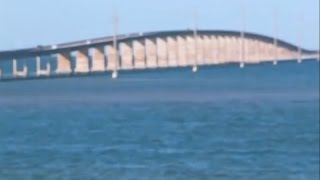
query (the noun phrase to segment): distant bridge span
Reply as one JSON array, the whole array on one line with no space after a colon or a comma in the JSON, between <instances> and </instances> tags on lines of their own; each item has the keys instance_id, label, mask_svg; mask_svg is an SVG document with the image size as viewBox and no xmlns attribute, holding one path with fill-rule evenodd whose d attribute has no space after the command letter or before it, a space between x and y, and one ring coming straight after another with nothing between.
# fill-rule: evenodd
<instances>
[{"instance_id":1,"label":"distant bridge span","mask_svg":"<svg viewBox=\"0 0 320 180\"><path fill-rule=\"evenodd\" d=\"M12 78L26 78L30 73L24 62L24 67L19 69L19 63L27 61L35 61L36 76L49 76L75 74L81 74L95 72L156 68L192 66L196 66L216 64L235 63L245 64L262 62L267 61L276 62L278 61L309 58L314 58L319 56L318 51L308 50L278 39L257 34L251 33L243 33L236 31L200 30L196 32L188 30L183 31L169 31L129 34L116 36L116 42L113 37L106 37L46 46L40 46L26 49L7 51L0 51L0 61L12 61ZM43 69L42 57L46 56L55 57L46 63L46 67ZM50 67L55 63L56 69Z\"/></svg>"}]
</instances>

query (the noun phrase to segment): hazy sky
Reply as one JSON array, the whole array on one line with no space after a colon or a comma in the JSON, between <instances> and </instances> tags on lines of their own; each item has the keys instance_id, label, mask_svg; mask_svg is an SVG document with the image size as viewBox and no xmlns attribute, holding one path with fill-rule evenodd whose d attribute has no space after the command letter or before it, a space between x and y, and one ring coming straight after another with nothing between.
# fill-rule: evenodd
<instances>
[{"instance_id":1,"label":"hazy sky","mask_svg":"<svg viewBox=\"0 0 320 180\"><path fill-rule=\"evenodd\" d=\"M273 29L274 9L278 8L278 25L279 37L284 40L297 44L301 44L306 48L317 49L319 46L319 0L169 0L78 0L0 0L0 50L22 48L40 45L45 45L97 37L112 35L112 24L113 7L116 7L120 20L119 28L121 33L142 32L151 31L181 29L185 29L193 25L193 15L194 7L198 8L199 24L199 28L204 29L216 29L237 30L241 29L241 5L244 1L246 5L246 27L247 31L273 36ZM304 22L301 21L300 15L303 15ZM299 34L302 35L299 42Z\"/></svg>"}]
</instances>

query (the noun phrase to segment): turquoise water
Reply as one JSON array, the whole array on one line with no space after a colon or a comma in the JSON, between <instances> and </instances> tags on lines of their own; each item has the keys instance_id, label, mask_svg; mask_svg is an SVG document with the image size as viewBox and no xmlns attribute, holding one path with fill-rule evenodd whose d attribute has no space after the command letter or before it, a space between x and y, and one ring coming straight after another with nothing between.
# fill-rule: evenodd
<instances>
[{"instance_id":1,"label":"turquoise water","mask_svg":"<svg viewBox=\"0 0 320 180\"><path fill-rule=\"evenodd\" d=\"M0 179L156 179L223 179L282 179L305 180L319 179L319 62L310 61L300 64L295 62L281 63L276 67L270 64L250 65L243 69L239 69L238 65L220 66L201 68L198 74L192 74L191 69L163 70L143 72L121 73L119 79L115 81L111 80L109 75L89 77L37 80L10 82L0 82Z\"/></svg>"}]
</instances>

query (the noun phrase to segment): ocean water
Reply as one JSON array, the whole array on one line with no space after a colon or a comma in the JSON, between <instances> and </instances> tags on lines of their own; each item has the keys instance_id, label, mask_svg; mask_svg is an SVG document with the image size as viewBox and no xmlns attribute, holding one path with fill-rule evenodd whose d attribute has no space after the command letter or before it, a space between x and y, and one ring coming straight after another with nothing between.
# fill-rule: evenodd
<instances>
[{"instance_id":1,"label":"ocean water","mask_svg":"<svg viewBox=\"0 0 320 180\"><path fill-rule=\"evenodd\" d=\"M319 180L319 63L314 60L299 64L295 62L280 63L276 67L270 64L250 65L243 69L236 65L213 66L202 68L195 74L191 73L191 69L178 69L130 72L122 72L118 80L110 80L110 74L88 77L53 79L7 82L0 82L0 179L105 179L126 180L217 179L227 180L231 179L258 180Z\"/></svg>"}]
</instances>

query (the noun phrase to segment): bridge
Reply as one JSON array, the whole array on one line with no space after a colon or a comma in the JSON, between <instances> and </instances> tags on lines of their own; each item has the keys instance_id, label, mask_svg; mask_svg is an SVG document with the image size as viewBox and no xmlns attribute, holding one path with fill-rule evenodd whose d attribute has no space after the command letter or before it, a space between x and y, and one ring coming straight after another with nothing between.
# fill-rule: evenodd
<instances>
[{"instance_id":1,"label":"bridge","mask_svg":"<svg viewBox=\"0 0 320 180\"><path fill-rule=\"evenodd\" d=\"M236 31L208 30L200 30L196 31L188 30L183 30L179 31L170 31L139 33L106 37L53 45L43 46L39 46L32 48L8 51L0 51L0 76L0 80L8 80L58 77L65 76L88 75L98 73L111 73L113 78L117 78L119 72L138 69L140 70L149 69L183 67L190 67L194 73L202 66L236 63L242 68L247 64L269 62L275 65L281 61L295 60L300 63L305 59L319 58L319 51L309 50L303 48L289 43L279 39L253 33ZM11 71L9 75L4 73L1 63L5 62L9 64Z\"/></svg>"}]
</instances>

